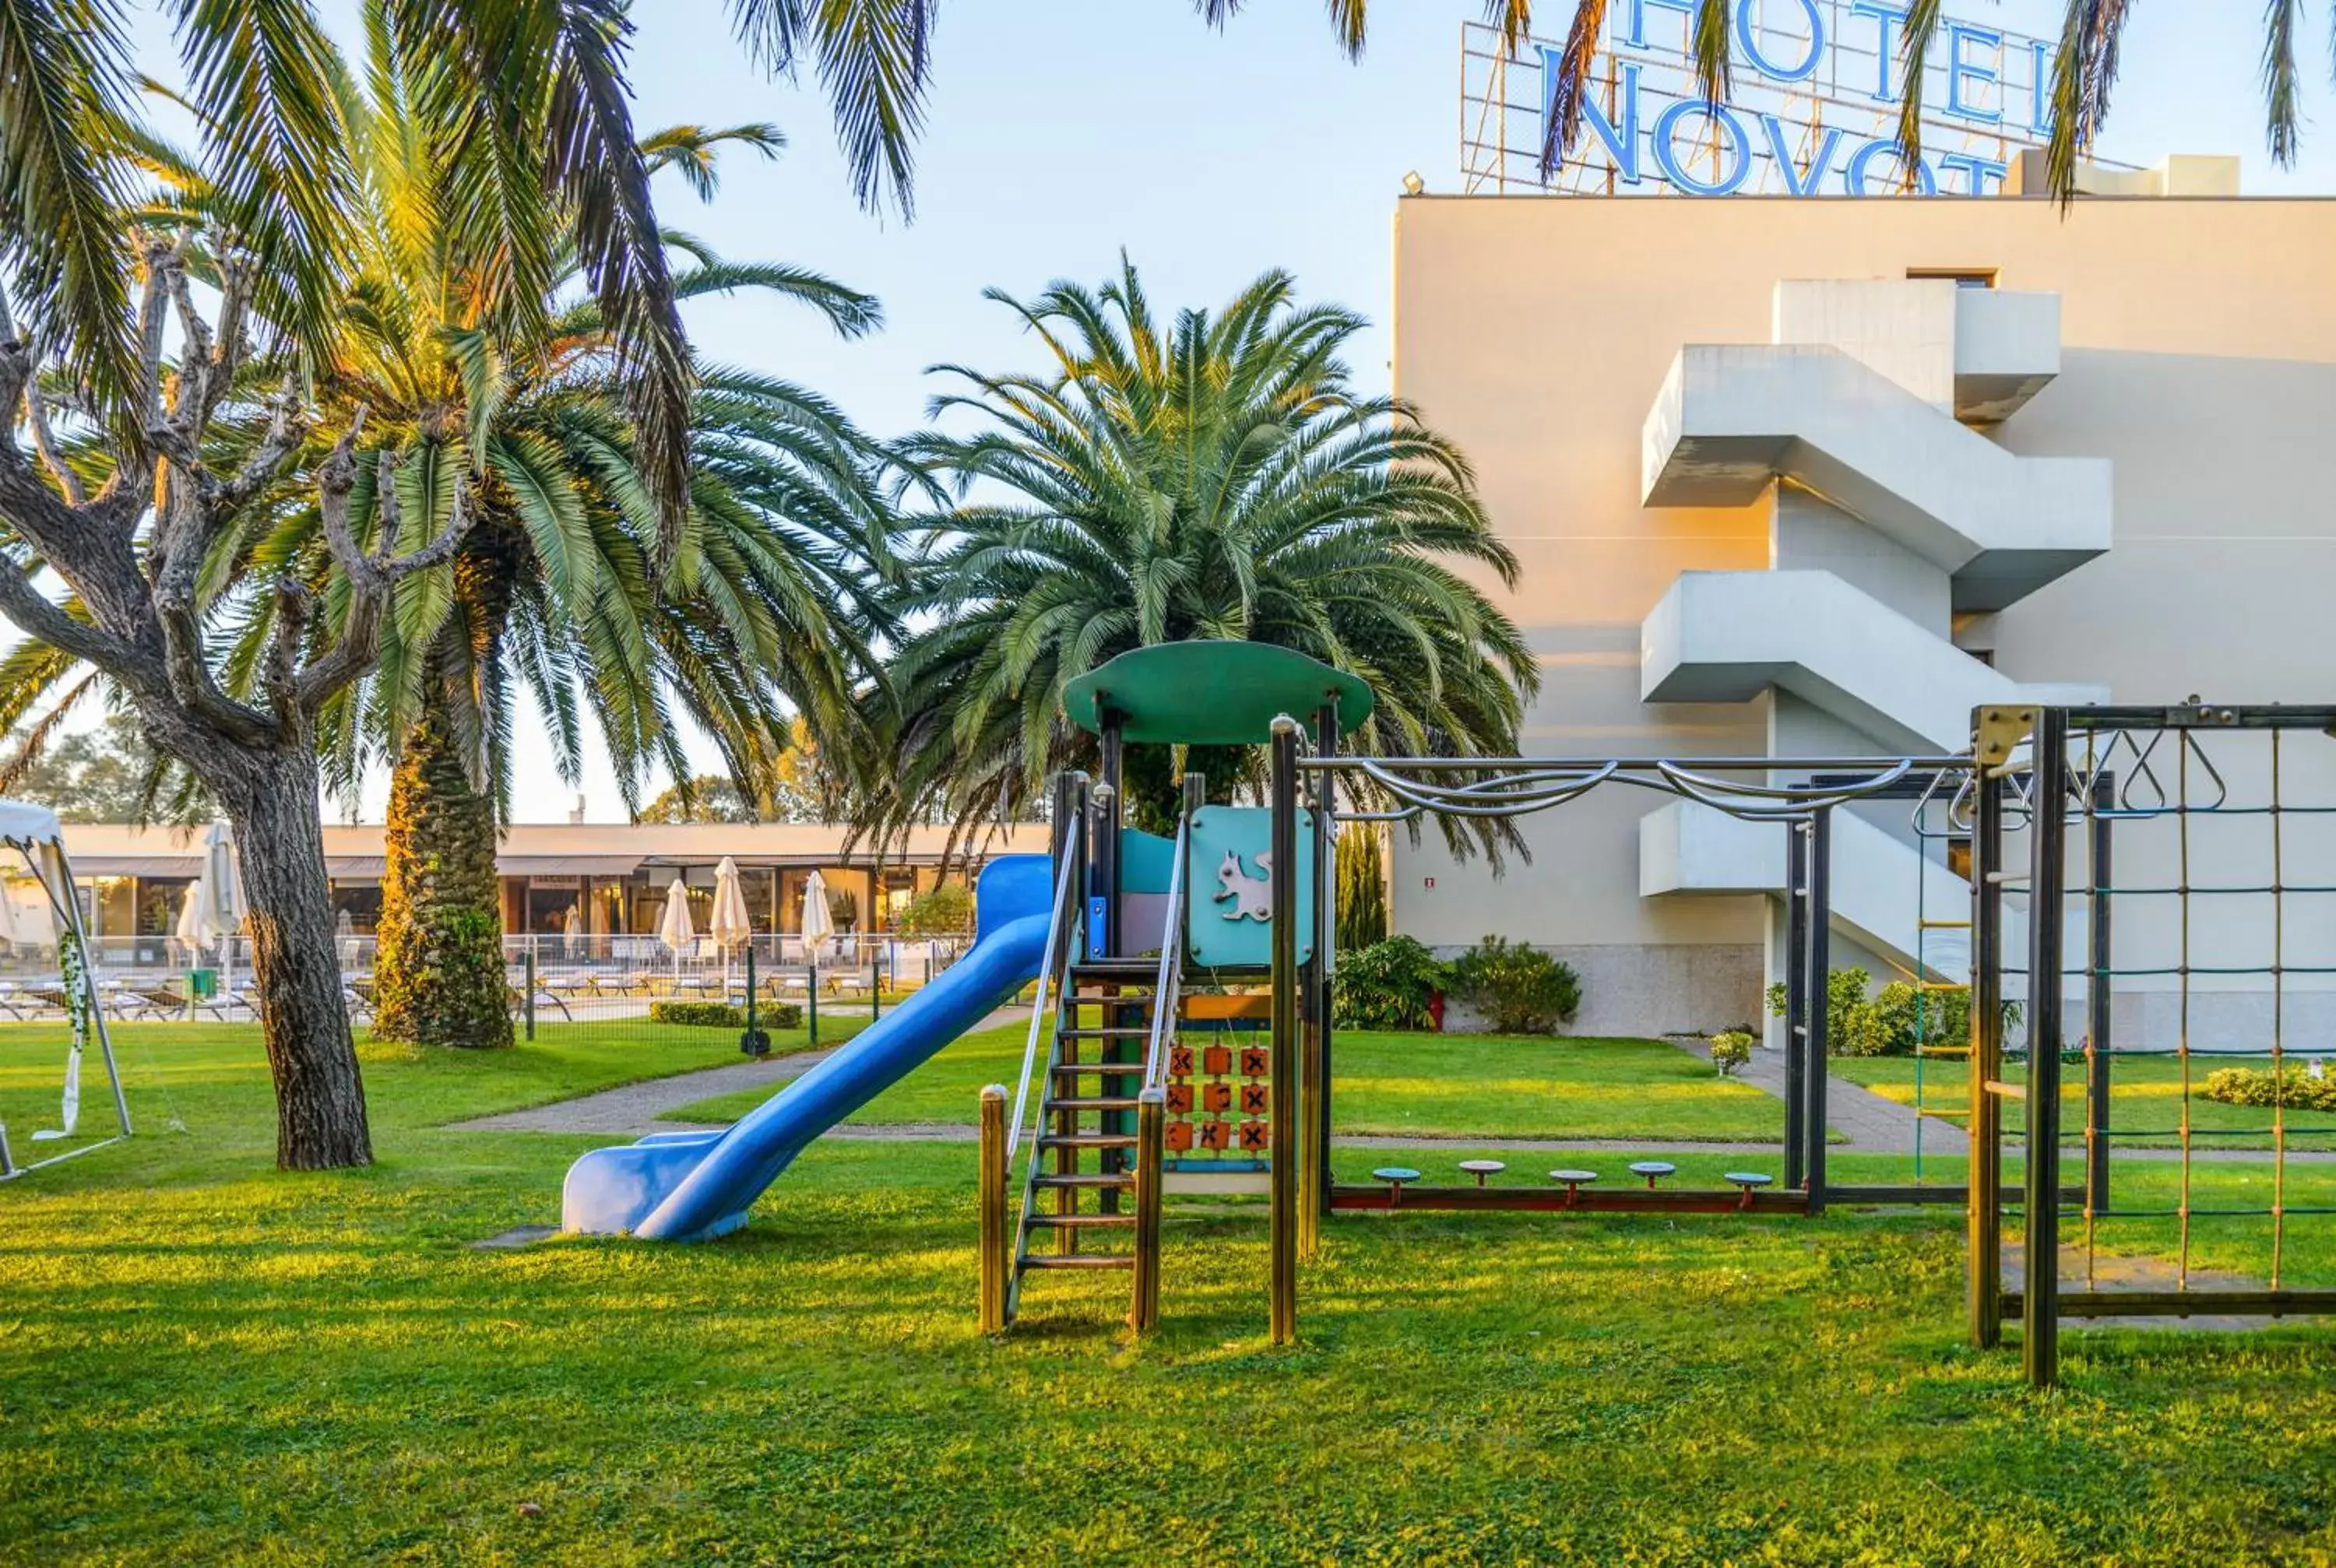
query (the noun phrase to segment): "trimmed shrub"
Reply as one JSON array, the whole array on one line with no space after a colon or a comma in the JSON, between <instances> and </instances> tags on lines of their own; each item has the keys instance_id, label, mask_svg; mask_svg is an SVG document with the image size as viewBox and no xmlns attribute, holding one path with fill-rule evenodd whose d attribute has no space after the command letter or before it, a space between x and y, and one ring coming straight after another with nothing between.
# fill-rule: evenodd
<instances>
[{"instance_id":1,"label":"trimmed shrub","mask_svg":"<svg viewBox=\"0 0 2336 1568\"><path fill-rule=\"evenodd\" d=\"M745 1019L743 1008L727 1003L698 1000L659 1000L650 1004L649 1018L652 1023L685 1026L744 1028Z\"/></svg>"},{"instance_id":2,"label":"trimmed shrub","mask_svg":"<svg viewBox=\"0 0 2336 1568\"><path fill-rule=\"evenodd\" d=\"M1709 1041L1711 1059L1719 1076L1729 1076L1749 1062L1755 1038L1750 1032L1742 1030L1728 1030L1711 1037Z\"/></svg>"},{"instance_id":3,"label":"trimmed shrub","mask_svg":"<svg viewBox=\"0 0 2336 1568\"><path fill-rule=\"evenodd\" d=\"M1489 935L1450 964L1451 990L1484 1015L1497 1033L1548 1033L1577 1013L1582 997L1578 977L1570 967L1526 943L1513 944L1502 937Z\"/></svg>"},{"instance_id":4,"label":"trimmed shrub","mask_svg":"<svg viewBox=\"0 0 2336 1568\"><path fill-rule=\"evenodd\" d=\"M1333 981L1335 1021L1338 1027L1379 1030L1425 1030L1431 1027L1430 1003L1432 994L1448 985L1447 968L1415 939L1399 935L1339 956Z\"/></svg>"},{"instance_id":5,"label":"trimmed shrub","mask_svg":"<svg viewBox=\"0 0 2336 1568\"><path fill-rule=\"evenodd\" d=\"M1942 989L1920 992L1909 981L1893 980L1869 997L1870 975L1860 966L1831 970L1827 982L1826 1016L1828 1054L1838 1057L1912 1056L1918 1043L1932 1046L1959 1044L1970 1039L1971 1003L1969 991ZM1768 987L1766 999L1773 1016L1783 1017L1786 1008L1786 987L1781 982ZM2007 1027L2022 1016L2018 1002L2003 1005Z\"/></svg>"},{"instance_id":6,"label":"trimmed shrub","mask_svg":"<svg viewBox=\"0 0 2336 1568\"><path fill-rule=\"evenodd\" d=\"M2336 1075L2315 1076L2309 1067L2292 1065L2283 1066L2276 1076L2267 1068L2225 1067L2209 1073L2205 1092L2206 1098L2226 1104L2269 1108L2276 1105L2318 1112L2336 1112Z\"/></svg>"}]
</instances>

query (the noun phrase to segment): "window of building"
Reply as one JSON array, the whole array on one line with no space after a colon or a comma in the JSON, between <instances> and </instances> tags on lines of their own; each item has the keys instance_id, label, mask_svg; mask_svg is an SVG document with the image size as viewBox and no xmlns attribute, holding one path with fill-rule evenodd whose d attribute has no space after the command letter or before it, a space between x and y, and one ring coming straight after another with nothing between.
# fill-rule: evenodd
<instances>
[{"instance_id":1,"label":"window of building","mask_svg":"<svg viewBox=\"0 0 2336 1568\"><path fill-rule=\"evenodd\" d=\"M1998 273L1996 268L1909 268L1907 277L1911 279L1943 279L1954 282L1959 287L1990 289L1996 287Z\"/></svg>"}]
</instances>

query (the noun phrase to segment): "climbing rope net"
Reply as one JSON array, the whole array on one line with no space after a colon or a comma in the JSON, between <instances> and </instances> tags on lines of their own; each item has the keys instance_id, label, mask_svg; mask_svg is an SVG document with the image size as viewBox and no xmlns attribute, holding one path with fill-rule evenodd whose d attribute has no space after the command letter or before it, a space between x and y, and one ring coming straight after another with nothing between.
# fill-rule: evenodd
<instances>
[{"instance_id":1,"label":"climbing rope net","mask_svg":"<svg viewBox=\"0 0 2336 1568\"><path fill-rule=\"evenodd\" d=\"M2026 1002L2020 1018L1975 1033L1974 1105L1990 1096L2005 1115L1974 1117L1981 1159L1999 1159L2013 1105L2026 1120L2027 1289L2015 1299L2027 1320L2029 1373L2039 1385L2054 1379L2059 1317L2336 1312L2336 1289L2298 1288L2300 1278L2336 1285L2336 1226L2298 1243L2295 1224L2336 1214L2336 709L2191 704L2173 708L2040 709L2029 759L1985 770L1986 788L2001 790L2001 831L1975 839L1983 894L2002 894L2000 940L1981 940L1977 989ZM2079 1091L2083 1173L2073 1216L2062 1213L2063 1093ZM1982 1285L1974 1290L1974 1335L1990 1339ZM2001 1063L2025 1045L2026 1074L2007 1083Z\"/></svg>"}]
</instances>

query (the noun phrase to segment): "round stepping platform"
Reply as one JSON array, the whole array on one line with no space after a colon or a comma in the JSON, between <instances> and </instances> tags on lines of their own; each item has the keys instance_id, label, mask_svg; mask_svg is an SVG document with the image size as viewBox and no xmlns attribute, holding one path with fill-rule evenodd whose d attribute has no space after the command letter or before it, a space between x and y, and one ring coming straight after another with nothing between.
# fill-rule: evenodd
<instances>
[{"instance_id":1,"label":"round stepping platform","mask_svg":"<svg viewBox=\"0 0 2336 1568\"><path fill-rule=\"evenodd\" d=\"M1549 1174L1551 1180L1571 1186L1593 1183L1599 1180L1598 1173L1584 1170L1570 1169L1552 1170Z\"/></svg>"},{"instance_id":2,"label":"round stepping platform","mask_svg":"<svg viewBox=\"0 0 2336 1568\"><path fill-rule=\"evenodd\" d=\"M1376 1169L1371 1173L1374 1179L1398 1185L1421 1179L1423 1174L1417 1170L1406 1167L1388 1166Z\"/></svg>"},{"instance_id":3,"label":"round stepping platform","mask_svg":"<svg viewBox=\"0 0 2336 1568\"><path fill-rule=\"evenodd\" d=\"M1677 1169L1674 1164L1662 1161L1641 1161L1632 1163L1628 1168L1634 1174L1645 1176L1659 1176L1675 1174Z\"/></svg>"},{"instance_id":4,"label":"round stepping platform","mask_svg":"<svg viewBox=\"0 0 2336 1568\"><path fill-rule=\"evenodd\" d=\"M1757 1173L1727 1173L1723 1178L1729 1183L1748 1189L1765 1187L1773 1183L1774 1178L1768 1174Z\"/></svg>"},{"instance_id":5,"label":"round stepping platform","mask_svg":"<svg viewBox=\"0 0 2336 1568\"><path fill-rule=\"evenodd\" d=\"M1504 1172L1506 1168L1504 1162L1487 1159L1473 1159L1459 1162L1458 1167L1462 1172L1474 1176L1480 1187L1485 1184L1486 1177Z\"/></svg>"}]
</instances>

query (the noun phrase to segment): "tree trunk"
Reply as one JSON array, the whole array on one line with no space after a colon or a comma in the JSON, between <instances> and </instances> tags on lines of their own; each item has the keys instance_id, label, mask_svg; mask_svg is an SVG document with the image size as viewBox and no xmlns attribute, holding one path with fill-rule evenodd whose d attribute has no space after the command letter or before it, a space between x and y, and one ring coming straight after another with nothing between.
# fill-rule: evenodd
<instances>
[{"instance_id":1,"label":"tree trunk","mask_svg":"<svg viewBox=\"0 0 2336 1568\"><path fill-rule=\"evenodd\" d=\"M1173 836L1182 809L1182 783L1174 769L1173 747L1166 744L1128 745L1123 755L1123 803L1126 825L1160 836ZM1201 773L1205 781L1205 801L1217 804L1231 804L1237 785L1255 774L1259 748L1237 745L1195 745L1186 747L1185 770Z\"/></svg>"},{"instance_id":2,"label":"tree trunk","mask_svg":"<svg viewBox=\"0 0 2336 1568\"><path fill-rule=\"evenodd\" d=\"M345 1003L321 833L318 778L312 750L303 748L245 761L242 787L218 793L232 827L253 943L255 983L263 1006L261 1025L277 1103L279 1168L313 1171L372 1164L364 1091Z\"/></svg>"},{"instance_id":3,"label":"tree trunk","mask_svg":"<svg viewBox=\"0 0 2336 1568\"><path fill-rule=\"evenodd\" d=\"M496 847L496 803L492 793L474 786L443 717L429 711L406 737L392 780L375 974L377 1037L469 1048L507 1047L513 1044L505 975Z\"/></svg>"}]
</instances>

